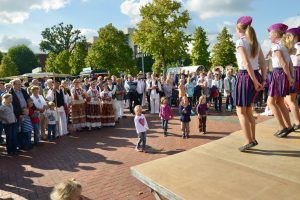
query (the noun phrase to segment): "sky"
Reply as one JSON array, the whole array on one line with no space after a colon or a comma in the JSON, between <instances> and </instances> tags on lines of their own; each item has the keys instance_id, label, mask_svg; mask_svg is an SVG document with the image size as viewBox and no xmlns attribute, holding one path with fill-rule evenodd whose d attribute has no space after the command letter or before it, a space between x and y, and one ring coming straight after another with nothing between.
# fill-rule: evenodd
<instances>
[{"instance_id":1,"label":"sky","mask_svg":"<svg viewBox=\"0 0 300 200\"><path fill-rule=\"evenodd\" d=\"M102 27L110 23L122 30L128 27L134 27L141 19L139 12L140 7L152 1L153 0L0 0L0 51L5 52L12 46L19 44L24 44L30 47L36 53L40 53L39 44L42 38L41 33L44 29L62 22L66 24L72 24L76 29L80 29L85 36L89 39L93 36L97 36L97 31ZM217 0L177 0L182 3L183 9L187 9L190 14L191 20L187 29L187 33L192 34L197 26L201 26L206 30L210 45L216 44L216 36L225 25L236 40L235 28L236 22L239 17L245 15L249 15L253 17L252 25L256 30L258 39L264 52L268 51L270 46L267 29L272 23L285 23L291 27L295 27L300 25L300 7L299 0Z\"/></svg>"}]
</instances>

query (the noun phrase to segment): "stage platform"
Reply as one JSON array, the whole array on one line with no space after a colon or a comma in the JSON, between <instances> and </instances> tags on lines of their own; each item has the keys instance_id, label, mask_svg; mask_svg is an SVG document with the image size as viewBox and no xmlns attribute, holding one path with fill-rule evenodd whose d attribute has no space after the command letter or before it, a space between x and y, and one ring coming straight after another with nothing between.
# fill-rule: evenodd
<instances>
[{"instance_id":1,"label":"stage platform","mask_svg":"<svg viewBox=\"0 0 300 200\"><path fill-rule=\"evenodd\" d=\"M132 175L149 187L159 200L155 192L168 199L181 200L284 200L300 200L300 132L291 133L287 138L278 138L272 135L277 131L277 125L274 118L257 125L257 138L259 145L246 153L239 152L238 149L244 142L244 137L241 131L237 131L226 137L221 139L192 149L187 151L132 167L131 170Z\"/></svg>"}]
</instances>

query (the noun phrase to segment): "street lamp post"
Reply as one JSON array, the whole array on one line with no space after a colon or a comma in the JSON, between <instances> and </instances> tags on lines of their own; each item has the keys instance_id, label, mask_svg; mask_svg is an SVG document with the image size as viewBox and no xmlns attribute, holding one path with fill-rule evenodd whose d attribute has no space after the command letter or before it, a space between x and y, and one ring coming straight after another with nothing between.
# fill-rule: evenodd
<instances>
[{"instance_id":1,"label":"street lamp post","mask_svg":"<svg viewBox=\"0 0 300 200\"><path fill-rule=\"evenodd\" d=\"M141 51L142 55L142 69L143 75L145 75L144 66L144 53L142 52Z\"/></svg>"}]
</instances>

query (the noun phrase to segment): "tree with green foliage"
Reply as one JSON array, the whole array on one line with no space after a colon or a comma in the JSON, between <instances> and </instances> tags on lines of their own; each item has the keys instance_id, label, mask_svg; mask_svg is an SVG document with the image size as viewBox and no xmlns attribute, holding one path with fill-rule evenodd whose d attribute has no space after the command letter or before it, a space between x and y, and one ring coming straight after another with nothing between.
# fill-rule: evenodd
<instances>
[{"instance_id":1,"label":"tree with green foliage","mask_svg":"<svg viewBox=\"0 0 300 200\"><path fill-rule=\"evenodd\" d=\"M50 52L47 57L47 59L45 65L45 71L48 72L53 72L58 73L58 69L56 69L55 64L55 60L57 56L54 52Z\"/></svg>"},{"instance_id":2,"label":"tree with green foliage","mask_svg":"<svg viewBox=\"0 0 300 200\"><path fill-rule=\"evenodd\" d=\"M8 53L8 54L14 63L15 63L20 74L29 73L31 73L33 69L39 66L38 60L32 50L25 45L19 45L9 48Z\"/></svg>"},{"instance_id":3,"label":"tree with green foliage","mask_svg":"<svg viewBox=\"0 0 300 200\"><path fill-rule=\"evenodd\" d=\"M0 67L0 77L5 77L19 75L18 68L17 70L17 65L14 63L9 55L4 55L6 56L3 56Z\"/></svg>"},{"instance_id":4,"label":"tree with green foliage","mask_svg":"<svg viewBox=\"0 0 300 200\"><path fill-rule=\"evenodd\" d=\"M3 56L3 54L0 50L0 63L1 63Z\"/></svg>"},{"instance_id":5,"label":"tree with green foliage","mask_svg":"<svg viewBox=\"0 0 300 200\"><path fill-rule=\"evenodd\" d=\"M71 55L69 61L69 65L71 69L71 74L79 74L86 65L85 64L85 59L88 53L87 47L85 43L79 42L71 53Z\"/></svg>"},{"instance_id":6,"label":"tree with green foliage","mask_svg":"<svg viewBox=\"0 0 300 200\"><path fill-rule=\"evenodd\" d=\"M55 25L50 28L46 28L41 34L43 39L42 40L40 44L40 49L44 52L53 52L57 54L58 54L64 50L71 52L74 48L78 42L86 42L86 37L81 35L81 31L77 29L73 29L73 26L70 24L64 25L64 23L60 23L57 25Z\"/></svg>"},{"instance_id":7,"label":"tree with green foliage","mask_svg":"<svg viewBox=\"0 0 300 200\"><path fill-rule=\"evenodd\" d=\"M208 50L209 45L206 33L202 27L200 26L201 27L197 27L195 31L194 36L193 46L191 58L192 58L193 65L203 65L207 71L211 66L210 57L210 53Z\"/></svg>"},{"instance_id":8,"label":"tree with green foliage","mask_svg":"<svg viewBox=\"0 0 300 200\"><path fill-rule=\"evenodd\" d=\"M69 61L71 53L69 51L65 50L64 50L56 56L54 63L55 69L56 69L58 73L66 74L70 74L71 73L71 69L69 65Z\"/></svg>"},{"instance_id":9,"label":"tree with green foliage","mask_svg":"<svg viewBox=\"0 0 300 200\"><path fill-rule=\"evenodd\" d=\"M230 34L229 33L226 27L224 27L217 37L218 42L214 46L212 50L212 65L215 66L222 66L224 67L230 65L236 66L235 47L235 46L232 40L232 35Z\"/></svg>"},{"instance_id":10,"label":"tree with green foliage","mask_svg":"<svg viewBox=\"0 0 300 200\"><path fill-rule=\"evenodd\" d=\"M131 73L135 74L137 70L136 69L135 64L133 60L133 54L132 50L126 42L126 38L123 32L115 28L111 23L102 28L98 32L99 38L92 46L86 58L86 65L90 67L94 70L99 69L104 69L109 71L113 75L117 75L123 72Z\"/></svg>"},{"instance_id":11,"label":"tree with green foliage","mask_svg":"<svg viewBox=\"0 0 300 200\"><path fill-rule=\"evenodd\" d=\"M153 0L153 2L147 4L140 9L142 20L137 25L137 29L133 35L133 39L134 43L138 45L141 50L146 53L152 55L155 61L155 65L163 67L165 74L166 72L166 65L168 60L175 60L184 56L185 56L188 48L188 43L190 40L190 36L185 33L184 30L188 26L188 22L190 19L189 14L187 10L182 11L182 4L174 0Z\"/></svg>"}]
</instances>

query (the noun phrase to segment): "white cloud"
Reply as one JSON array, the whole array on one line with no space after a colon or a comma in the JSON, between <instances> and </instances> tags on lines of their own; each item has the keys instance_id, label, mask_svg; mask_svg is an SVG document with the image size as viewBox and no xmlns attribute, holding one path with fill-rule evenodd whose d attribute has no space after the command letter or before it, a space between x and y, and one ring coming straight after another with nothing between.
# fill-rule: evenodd
<instances>
[{"instance_id":1,"label":"white cloud","mask_svg":"<svg viewBox=\"0 0 300 200\"><path fill-rule=\"evenodd\" d=\"M5 52L7 52L9 48L10 48L17 45L21 45L23 44L27 46L35 53L41 53L40 48L39 50L39 45L31 41L30 39L26 38L19 38L13 37L3 36L1 40L0 41L0 51Z\"/></svg>"},{"instance_id":2,"label":"white cloud","mask_svg":"<svg viewBox=\"0 0 300 200\"><path fill-rule=\"evenodd\" d=\"M295 17L291 17L285 20L283 23L289 26L289 28L294 28L300 26L300 16L293 16Z\"/></svg>"},{"instance_id":3,"label":"white cloud","mask_svg":"<svg viewBox=\"0 0 300 200\"><path fill-rule=\"evenodd\" d=\"M69 0L21 0L12 2L11 0L1 0L0 3L0 23L5 24L13 24L22 23L27 19L29 18L31 12L35 10L43 10L47 12L51 10L54 10L62 8L71 1Z\"/></svg>"},{"instance_id":4,"label":"white cloud","mask_svg":"<svg viewBox=\"0 0 300 200\"><path fill-rule=\"evenodd\" d=\"M264 55L266 56L269 52L271 48L271 43L269 39L265 39L261 44L261 48L263 52Z\"/></svg>"},{"instance_id":5,"label":"white cloud","mask_svg":"<svg viewBox=\"0 0 300 200\"><path fill-rule=\"evenodd\" d=\"M186 5L188 10L198 13L200 19L204 19L221 16L236 15L243 14L247 11L252 10L250 4L253 0L242 0L244 1L238 0L222 0L224 1L216 0L187 0Z\"/></svg>"},{"instance_id":6,"label":"white cloud","mask_svg":"<svg viewBox=\"0 0 300 200\"><path fill-rule=\"evenodd\" d=\"M0 13L0 23L7 24L12 24L21 23L25 20L29 18L29 13L25 12L9 12L3 11L1 12Z\"/></svg>"},{"instance_id":7,"label":"white cloud","mask_svg":"<svg viewBox=\"0 0 300 200\"><path fill-rule=\"evenodd\" d=\"M152 0L126 0L121 4L120 8L122 13L130 17L131 19L131 24L135 25L137 23L141 20L140 12L140 8L148 3L154 1Z\"/></svg>"},{"instance_id":8,"label":"white cloud","mask_svg":"<svg viewBox=\"0 0 300 200\"><path fill-rule=\"evenodd\" d=\"M89 40L93 39L93 37L98 36L98 34L97 30L93 29L81 28L78 29L81 31L81 35L84 35L86 37L87 41L91 41Z\"/></svg>"}]
</instances>

